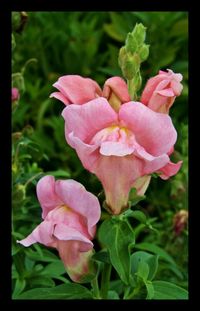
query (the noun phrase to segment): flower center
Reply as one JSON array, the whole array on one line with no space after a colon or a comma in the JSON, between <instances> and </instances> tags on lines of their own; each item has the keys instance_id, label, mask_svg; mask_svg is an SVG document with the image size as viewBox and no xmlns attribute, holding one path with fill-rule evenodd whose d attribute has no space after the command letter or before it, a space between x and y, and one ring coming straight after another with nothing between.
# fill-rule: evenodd
<instances>
[{"instance_id":1,"label":"flower center","mask_svg":"<svg viewBox=\"0 0 200 311\"><path fill-rule=\"evenodd\" d=\"M100 144L104 142L118 142L124 144L129 145L133 144L135 140L135 136L132 131L131 131L127 128L124 126L117 125L113 125L113 126L108 127L100 131L96 134L95 135L90 142L90 144Z\"/></svg>"}]
</instances>

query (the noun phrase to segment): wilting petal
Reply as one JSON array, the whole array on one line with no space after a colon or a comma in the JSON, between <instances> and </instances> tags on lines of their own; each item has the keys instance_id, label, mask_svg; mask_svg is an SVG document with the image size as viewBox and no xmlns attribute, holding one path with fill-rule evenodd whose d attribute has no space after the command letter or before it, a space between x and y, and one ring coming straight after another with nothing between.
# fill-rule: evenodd
<instances>
[{"instance_id":1,"label":"wilting petal","mask_svg":"<svg viewBox=\"0 0 200 311\"><path fill-rule=\"evenodd\" d=\"M119 117L121 121L125 122L127 127L134 133L136 140L146 151L154 156L158 156L168 152L172 147L175 143L177 138L177 134L170 117L167 115L155 112L150 109L144 105L138 102L130 102L122 105L119 113Z\"/></svg>"},{"instance_id":2,"label":"wilting petal","mask_svg":"<svg viewBox=\"0 0 200 311\"><path fill-rule=\"evenodd\" d=\"M76 104L81 105L99 96L101 96L102 92L98 84L93 80L88 78L84 78L78 75L67 75L59 78L57 82L52 85L57 88L62 94L65 98L65 100L64 101L62 97L58 98L66 104ZM56 97L55 94L54 92L54 97Z\"/></svg>"},{"instance_id":3,"label":"wilting petal","mask_svg":"<svg viewBox=\"0 0 200 311\"><path fill-rule=\"evenodd\" d=\"M54 246L55 243L53 235L54 226L52 222L48 221L44 221L36 227L30 235L29 235L24 239L20 241L16 241L26 247L38 242L47 246Z\"/></svg>"},{"instance_id":4,"label":"wilting petal","mask_svg":"<svg viewBox=\"0 0 200 311\"><path fill-rule=\"evenodd\" d=\"M84 251L85 247L83 242L75 241L60 241L59 240L58 245L59 254L71 279L75 282L79 282L81 283L84 278L84 276L88 274L90 271L90 261L91 257L93 254L92 250Z\"/></svg>"},{"instance_id":5,"label":"wilting petal","mask_svg":"<svg viewBox=\"0 0 200 311\"><path fill-rule=\"evenodd\" d=\"M77 182L73 180L58 180L55 187L57 195L62 199L62 201L74 211L80 215L81 215L86 218L85 219L87 223L88 231L90 234L92 238L94 233L94 232L93 228L99 220L101 211L98 199L91 193L87 191L86 190L84 186Z\"/></svg>"},{"instance_id":6,"label":"wilting petal","mask_svg":"<svg viewBox=\"0 0 200 311\"><path fill-rule=\"evenodd\" d=\"M73 132L73 135L85 142L88 143L97 132L113 123L117 123L117 115L115 111L111 107L105 98L101 97L91 101L83 105L72 105L68 106L63 110L62 115L66 122L65 125L65 132L66 138L69 133Z\"/></svg>"},{"instance_id":7,"label":"wilting petal","mask_svg":"<svg viewBox=\"0 0 200 311\"><path fill-rule=\"evenodd\" d=\"M42 213L42 217L43 219L47 216L48 212L55 208L55 207L60 205L62 203L55 193L55 178L52 176L47 175L40 179L38 183L37 184L37 193L38 199L41 205L43 211Z\"/></svg>"},{"instance_id":8,"label":"wilting petal","mask_svg":"<svg viewBox=\"0 0 200 311\"><path fill-rule=\"evenodd\" d=\"M163 173L160 176L161 178L165 180L174 175L178 172L183 162L184 161L179 161L178 163L174 163L170 161L171 162L169 162L162 168L157 171Z\"/></svg>"},{"instance_id":9,"label":"wilting petal","mask_svg":"<svg viewBox=\"0 0 200 311\"><path fill-rule=\"evenodd\" d=\"M137 195L142 196L146 191L149 185L151 178L151 176L146 175L144 176L143 176L139 178L133 183L132 187L137 189Z\"/></svg>"}]
</instances>

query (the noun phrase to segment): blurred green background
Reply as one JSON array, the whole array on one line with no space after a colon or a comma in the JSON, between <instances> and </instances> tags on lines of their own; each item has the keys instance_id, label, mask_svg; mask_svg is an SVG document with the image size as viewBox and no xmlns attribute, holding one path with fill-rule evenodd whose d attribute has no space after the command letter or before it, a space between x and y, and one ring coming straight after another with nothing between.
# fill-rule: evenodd
<instances>
[{"instance_id":1,"label":"blurred green background","mask_svg":"<svg viewBox=\"0 0 200 311\"><path fill-rule=\"evenodd\" d=\"M153 226L159 230L159 234L146 229L141 232L137 221L133 224L138 230L138 241L154 243L167 251L177 264L176 268L163 260L159 267L158 277L175 283L187 289L187 258L188 252L187 235L187 226L177 235L174 228L174 217L181 210L187 210L188 140L188 12L26 12L22 19L17 12L13 12L12 65L12 75L13 86L18 87L20 91L20 99L13 109L12 125L13 135L12 165L13 187L13 214L12 218L13 256L12 276L13 280L13 297L16 298L22 291L37 287L49 287L65 282L69 282L62 263L57 256L56 251L48 249L39 244L26 249L16 244L16 239L22 239L30 233L41 220L41 209L38 203L35 190L36 183L43 175L51 174L58 178L72 178L82 183L90 191L97 195L102 191L101 185L95 176L86 171L82 166L74 150L67 145L64 136L64 121L61 115L64 104L54 99L50 99L49 95L55 90L52 85L60 76L68 74L77 74L95 79L102 87L106 79L114 75L123 76L117 62L119 49L124 44L127 33L131 31L137 22L142 22L147 28L146 42L150 45L150 52L148 60L142 66L143 87L149 77L157 74L160 69L164 70L168 68L183 75L183 91L180 97L176 99L174 104L170 111L171 116L178 133L178 138L171 161L183 160L182 168L177 175L166 181L154 177L146 193L146 200L141 202L137 208L143 210L152 220Z\"/></svg>"}]
</instances>

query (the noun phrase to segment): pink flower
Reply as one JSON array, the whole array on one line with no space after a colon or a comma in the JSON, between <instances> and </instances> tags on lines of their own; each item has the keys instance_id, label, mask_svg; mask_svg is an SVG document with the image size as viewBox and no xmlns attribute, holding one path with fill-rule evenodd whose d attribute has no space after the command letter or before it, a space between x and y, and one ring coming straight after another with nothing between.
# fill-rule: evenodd
<instances>
[{"instance_id":1,"label":"pink flower","mask_svg":"<svg viewBox=\"0 0 200 311\"><path fill-rule=\"evenodd\" d=\"M176 164L170 162L169 155L172 150L177 138L177 134L170 117L165 114L155 112L139 102L129 102L121 105L118 112L113 109L105 98L100 97L81 105L69 105L63 111L62 115L65 120L65 136L68 143L71 147L75 149L84 167L98 177L103 185L106 197L106 202L110 210L114 214L119 214L127 207L129 192L132 187L135 187L140 195L144 193L150 181L150 174L157 171L161 173L161 178L166 179L177 173L181 165L181 161Z\"/></svg>"},{"instance_id":2,"label":"pink flower","mask_svg":"<svg viewBox=\"0 0 200 311\"><path fill-rule=\"evenodd\" d=\"M93 244L91 241L94 237L96 229L96 224L100 217L100 206L97 198L89 192L79 183L73 180L55 180L53 176L45 176L37 183L37 196L42 208L42 223L38 225L28 237L18 242L27 247L34 243L38 242L47 246L57 248L57 249L62 260L71 279L76 282L82 282L85 276L90 272L89 265L90 258L93 253Z\"/></svg>"},{"instance_id":3,"label":"pink flower","mask_svg":"<svg viewBox=\"0 0 200 311\"><path fill-rule=\"evenodd\" d=\"M122 103L130 101L130 97L128 91L127 85L123 79L119 77L113 77L108 79L105 83L102 91L98 84L93 80L88 78L84 78L78 75L67 75L59 78L57 82L52 85L57 88L60 92L55 92L50 95L50 97L54 97L62 101L66 105L73 104L77 104L81 105L89 101L99 97L105 97L116 111L118 111L121 104Z\"/></svg>"},{"instance_id":4,"label":"pink flower","mask_svg":"<svg viewBox=\"0 0 200 311\"><path fill-rule=\"evenodd\" d=\"M19 90L16 88L12 88L12 93L11 91L12 95L11 93L12 97L12 102L13 102L19 99L20 95L19 94Z\"/></svg>"},{"instance_id":5,"label":"pink flower","mask_svg":"<svg viewBox=\"0 0 200 311\"><path fill-rule=\"evenodd\" d=\"M169 110L173 103L176 97L180 95L183 87L181 83L182 79L182 75L180 73L176 74L172 70L168 69L168 72L162 71L160 70L158 75L149 79L143 91L141 98L141 102L147 106L151 109L155 111L165 113L169 113Z\"/></svg>"}]
</instances>

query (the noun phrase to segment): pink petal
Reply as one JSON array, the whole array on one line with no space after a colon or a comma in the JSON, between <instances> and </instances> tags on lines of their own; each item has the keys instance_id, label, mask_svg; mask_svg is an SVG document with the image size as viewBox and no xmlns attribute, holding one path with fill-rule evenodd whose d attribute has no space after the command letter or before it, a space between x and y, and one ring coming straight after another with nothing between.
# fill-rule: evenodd
<instances>
[{"instance_id":1,"label":"pink petal","mask_svg":"<svg viewBox=\"0 0 200 311\"><path fill-rule=\"evenodd\" d=\"M148 80L146 85L142 93L141 99L140 99L143 104L147 105L157 86L163 79L164 78L160 75L156 75L158 76L153 77Z\"/></svg>"},{"instance_id":2,"label":"pink petal","mask_svg":"<svg viewBox=\"0 0 200 311\"><path fill-rule=\"evenodd\" d=\"M177 134L170 117L168 115L160 113L156 113L144 105L138 102L130 102L122 105L119 112L119 119L125 123L128 128L134 133L136 140L147 152L154 156L158 156L168 152L172 147L175 143L177 138Z\"/></svg>"},{"instance_id":3,"label":"pink petal","mask_svg":"<svg viewBox=\"0 0 200 311\"><path fill-rule=\"evenodd\" d=\"M101 211L98 199L91 193L87 191L83 185L73 180L58 180L55 187L56 191L57 194L64 203L74 211L83 216L86 218L88 228L88 232L90 233L91 237L94 233L93 228L99 220Z\"/></svg>"},{"instance_id":4,"label":"pink petal","mask_svg":"<svg viewBox=\"0 0 200 311\"><path fill-rule=\"evenodd\" d=\"M73 132L73 135L85 142L89 142L96 133L97 132L113 123L117 123L117 115L115 111L111 107L105 98L101 97L91 101L83 105L69 105L63 110L62 115L66 122L65 127L65 132L66 138L70 132Z\"/></svg>"},{"instance_id":5,"label":"pink petal","mask_svg":"<svg viewBox=\"0 0 200 311\"><path fill-rule=\"evenodd\" d=\"M44 221L36 227L30 235L29 235L24 239L20 241L16 241L26 247L38 242L47 246L54 246L55 242L53 237L53 233L54 227L52 222L48 221Z\"/></svg>"},{"instance_id":6,"label":"pink petal","mask_svg":"<svg viewBox=\"0 0 200 311\"><path fill-rule=\"evenodd\" d=\"M127 208L129 192L131 188L134 181L143 174L143 161L137 158L132 155L129 155L124 157L108 156L101 156L96 164L95 173L101 182L103 186L105 192L106 198L106 202L113 214L118 214L125 208Z\"/></svg>"},{"instance_id":7,"label":"pink petal","mask_svg":"<svg viewBox=\"0 0 200 311\"><path fill-rule=\"evenodd\" d=\"M134 147L132 146L128 146L127 144L119 143L121 142L116 142L106 141L108 142L104 142L101 144L100 151L101 154L107 156L117 156L121 157L127 155L132 154L134 150Z\"/></svg>"},{"instance_id":8,"label":"pink petal","mask_svg":"<svg viewBox=\"0 0 200 311\"><path fill-rule=\"evenodd\" d=\"M50 96L51 99L53 97L61 101L66 105L70 104L69 100L60 92L53 92Z\"/></svg>"},{"instance_id":9,"label":"pink petal","mask_svg":"<svg viewBox=\"0 0 200 311\"><path fill-rule=\"evenodd\" d=\"M98 84L93 80L88 78L84 78L78 75L67 75L59 78L57 82L52 85L57 88L63 95L66 99L67 103L72 104L76 104L80 105L85 103L99 96L101 96L102 92Z\"/></svg>"},{"instance_id":10,"label":"pink petal","mask_svg":"<svg viewBox=\"0 0 200 311\"><path fill-rule=\"evenodd\" d=\"M86 144L79 139L79 138L74 136L73 132L71 132L67 137L66 135L66 139L69 145L76 150L77 154L83 165L83 166L91 172L93 172L93 168L96 161L98 160L99 156L99 145L92 145Z\"/></svg>"},{"instance_id":11,"label":"pink petal","mask_svg":"<svg viewBox=\"0 0 200 311\"><path fill-rule=\"evenodd\" d=\"M38 199L41 205L43 211L42 214L42 218L44 219L47 215L49 211L50 211L61 204L63 204L62 203L55 193L55 178L52 176L47 175L47 176L42 177L37 184L37 188L36 188Z\"/></svg>"},{"instance_id":12,"label":"pink petal","mask_svg":"<svg viewBox=\"0 0 200 311\"><path fill-rule=\"evenodd\" d=\"M156 91L157 94L167 97L173 97L175 95L173 89L171 88L166 88L168 89L159 90L161 91Z\"/></svg>"},{"instance_id":13,"label":"pink petal","mask_svg":"<svg viewBox=\"0 0 200 311\"><path fill-rule=\"evenodd\" d=\"M178 172L183 162L184 161L179 161L178 163L174 163L170 161L169 161L164 167L158 170L158 171L163 173L160 176L160 177L165 180L174 175Z\"/></svg>"},{"instance_id":14,"label":"pink petal","mask_svg":"<svg viewBox=\"0 0 200 311\"><path fill-rule=\"evenodd\" d=\"M84 243L85 247L84 249L87 250L91 249L93 247L93 243L91 241L78 231L62 223L60 223L56 225L54 231L54 235L58 240L67 241L79 241Z\"/></svg>"},{"instance_id":15,"label":"pink petal","mask_svg":"<svg viewBox=\"0 0 200 311\"><path fill-rule=\"evenodd\" d=\"M127 85L125 81L120 77L113 77L108 79L107 79L104 85L103 92L103 97L106 97L109 101L109 98L112 92L114 92L119 99L120 99L122 103L127 102L131 100L128 91Z\"/></svg>"}]
</instances>

